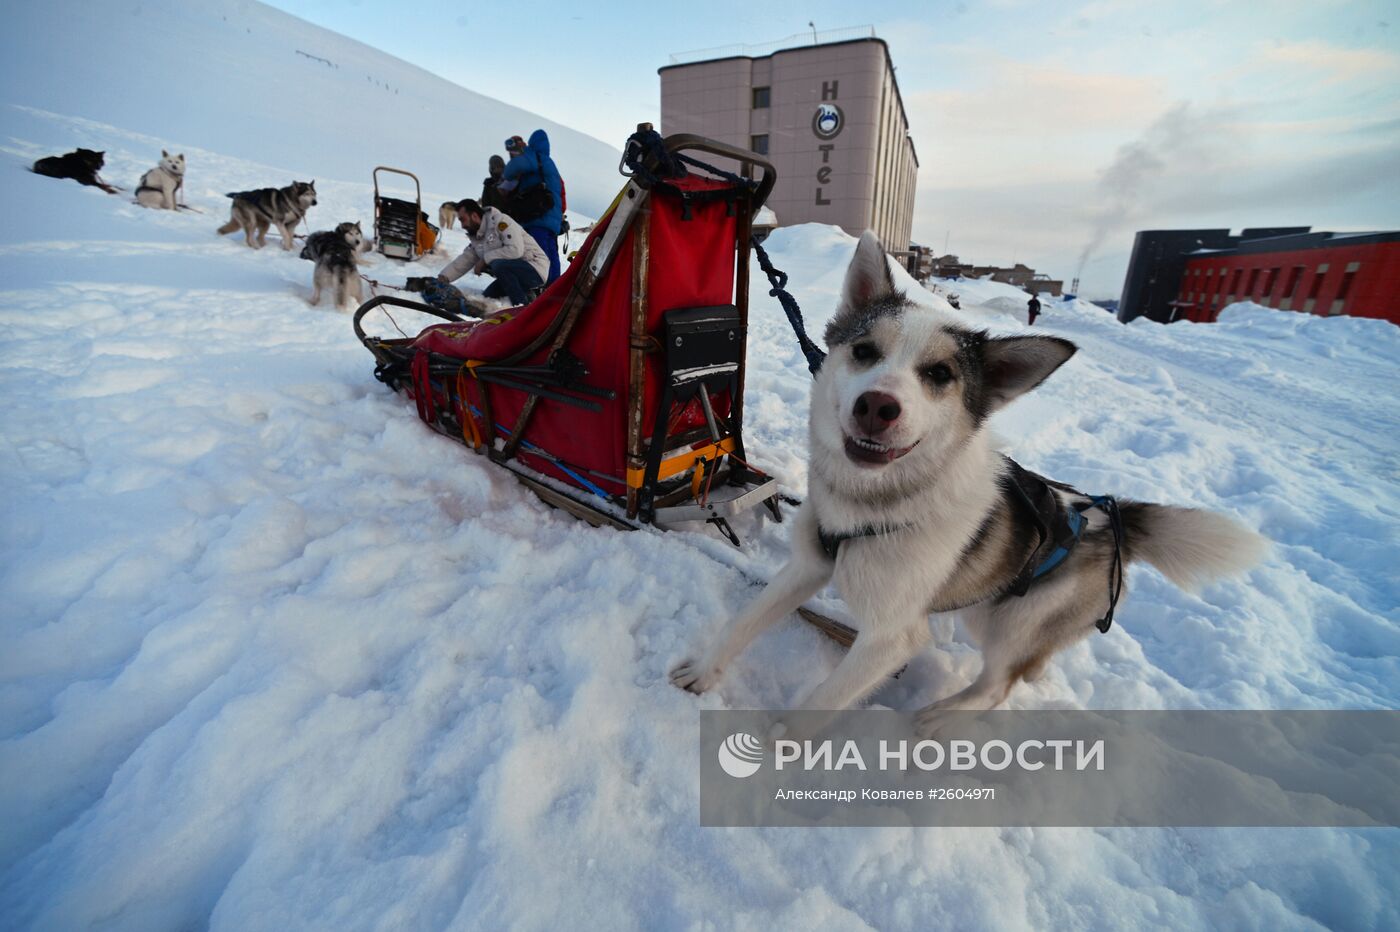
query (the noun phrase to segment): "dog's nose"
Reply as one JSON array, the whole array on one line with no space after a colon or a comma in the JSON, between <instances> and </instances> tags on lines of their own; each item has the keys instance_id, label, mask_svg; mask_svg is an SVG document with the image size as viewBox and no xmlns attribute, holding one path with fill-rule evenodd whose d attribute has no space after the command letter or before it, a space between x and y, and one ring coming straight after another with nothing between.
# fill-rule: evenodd
<instances>
[{"instance_id":1,"label":"dog's nose","mask_svg":"<svg viewBox=\"0 0 1400 932\"><path fill-rule=\"evenodd\" d=\"M858 425L871 436L881 433L897 420L901 412L901 407L897 399L888 394L880 392L867 392L858 397L854 407L854 414Z\"/></svg>"}]
</instances>

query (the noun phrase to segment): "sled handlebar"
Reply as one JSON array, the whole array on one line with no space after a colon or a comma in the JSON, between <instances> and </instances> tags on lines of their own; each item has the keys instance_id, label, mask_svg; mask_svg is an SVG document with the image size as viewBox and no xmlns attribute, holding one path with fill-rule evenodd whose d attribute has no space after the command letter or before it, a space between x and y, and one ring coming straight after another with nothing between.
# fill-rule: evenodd
<instances>
[{"instance_id":1,"label":"sled handlebar","mask_svg":"<svg viewBox=\"0 0 1400 932\"><path fill-rule=\"evenodd\" d=\"M752 151L695 134L681 133L665 137L663 142L667 152L699 151L755 166L763 170L754 198L753 207L755 211L764 204L776 182L776 170L768 159Z\"/></svg>"},{"instance_id":2,"label":"sled handlebar","mask_svg":"<svg viewBox=\"0 0 1400 932\"><path fill-rule=\"evenodd\" d=\"M378 174L382 171L406 176L412 179L415 186L415 199L421 211L421 185L417 176L412 172L387 166L377 166L372 173L375 200L377 204L379 197L379 185Z\"/></svg>"},{"instance_id":3,"label":"sled handlebar","mask_svg":"<svg viewBox=\"0 0 1400 932\"><path fill-rule=\"evenodd\" d=\"M450 322L463 322L465 318L426 304L407 300L388 295L379 295L362 304L355 313L353 320L354 333L363 344L368 339L361 325L361 318L370 311L382 305L392 305L431 315Z\"/></svg>"}]
</instances>

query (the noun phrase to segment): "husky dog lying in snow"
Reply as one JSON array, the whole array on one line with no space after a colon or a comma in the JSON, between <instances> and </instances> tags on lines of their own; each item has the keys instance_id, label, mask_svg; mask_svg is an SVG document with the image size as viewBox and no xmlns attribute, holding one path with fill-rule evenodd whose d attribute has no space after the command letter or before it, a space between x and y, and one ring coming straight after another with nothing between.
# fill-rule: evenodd
<instances>
[{"instance_id":1,"label":"husky dog lying in snow","mask_svg":"<svg viewBox=\"0 0 1400 932\"><path fill-rule=\"evenodd\" d=\"M309 302L313 306L320 304L322 290L329 287L333 291L334 302L339 309L351 310L364 301L358 266L358 257L364 246L365 241L359 222L338 224L334 231L318 231L309 236L300 254L301 258L311 260L316 264L313 273L313 292Z\"/></svg>"},{"instance_id":2,"label":"husky dog lying in snow","mask_svg":"<svg viewBox=\"0 0 1400 932\"><path fill-rule=\"evenodd\" d=\"M453 229L457 218L456 203L451 201L441 203L439 210L439 226L441 230L446 230Z\"/></svg>"},{"instance_id":3,"label":"husky dog lying in snow","mask_svg":"<svg viewBox=\"0 0 1400 932\"><path fill-rule=\"evenodd\" d=\"M248 246L256 249L266 245L266 235L270 226L276 225L282 238L282 249L289 250L293 249L294 229L303 219L309 209L317 203L314 179L311 183L296 182L281 189L267 188L227 194L233 201L230 220L218 229L220 236L242 228Z\"/></svg>"},{"instance_id":4,"label":"husky dog lying in snow","mask_svg":"<svg viewBox=\"0 0 1400 932\"><path fill-rule=\"evenodd\" d=\"M35 173L54 178L75 180L84 185L98 187L110 194L116 193L117 189L103 182L98 175L105 163L105 152L79 148L72 152L59 156L46 157L36 161L30 169Z\"/></svg>"},{"instance_id":5,"label":"husky dog lying in snow","mask_svg":"<svg viewBox=\"0 0 1400 932\"><path fill-rule=\"evenodd\" d=\"M143 175L135 192L135 201L144 207L174 210L178 208L177 195L183 183L185 171L185 158L182 153L172 157L167 151L163 150L159 165Z\"/></svg>"},{"instance_id":6,"label":"husky dog lying in snow","mask_svg":"<svg viewBox=\"0 0 1400 932\"><path fill-rule=\"evenodd\" d=\"M804 710L840 710L852 706L930 640L929 613L958 611L983 652L983 670L972 685L921 710L918 725L925 734L936 731L946 710L988 710L1002 703L1018 680L1036 680L1053 654L1100 630L1107 630L1129 561L1145 560L1183 589L1250 567L1262 553L1264 539L1221 515L1193 509L1088 496L1027 472L993 448L987 417L1040 384L1077 351L1067 340L1044 336L995 337L972 329L948 314L916 305L894 286L883 248L872 232L863 235L847 273L840 306L825 333L830 352L813 386L811 400L809 493L793 524L793 556L755 601L725 627L702 654L672 669L672 682L697 693L714 687L728 664L756 637L834 579L861 631L849 653L800 705Z\"/></svg>"}]
</instances>

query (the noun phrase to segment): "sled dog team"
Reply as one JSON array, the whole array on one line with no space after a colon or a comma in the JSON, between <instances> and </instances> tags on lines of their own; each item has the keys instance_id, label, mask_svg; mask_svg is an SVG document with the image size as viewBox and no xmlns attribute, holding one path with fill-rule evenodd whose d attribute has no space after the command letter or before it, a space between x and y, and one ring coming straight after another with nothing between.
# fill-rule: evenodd
<instances>
[{"instance_id":1,"label":"sled dog team","mask_svg":"<svg viewBox=\"0 0 1400 932\"><path fill-rule=\"evenodd\" d=\"M232 200L230 220L216 231L221 235L241 230L248 246L255 249L265 247L268 230L277 227L284 251L293 249L296 227L302 223L311 207L317 204L315 182L295 182L283 188L264 188L227 194ZM349 310L363 302L359 265L360 257L371 245L358 223L341 223L333 230L310 234L300 256L314 262L313 290L309 303L318 306L324 290L331 289L336 307ZM142 175L134 193L134 202L147 208L173 210L180 209L186 169L184 153L172 155L163 149L159 163ZM118 189L102 180L99 173L105 163L105 152L83 149L35 161L31 171L51 177L71 179L116 194Z\"/></svg>"},{"instance_id":2,"label":"sled dog team","mask_svg":"<svg viewBox=\"0 0 1400 932\"><path fill-rule=\"evenodd\" d=\"M996 450L986 422L991 414L1040 385L1078 350L1067 340L1046 336L994 337L944 313L913 303L894 284L883 245L867 231L847 270L838 309L824 333L830 351L813 387L809 420L809 490L794 522L790 560L750 605L720 629L698 653L671 669L673 684L697 693L717 686L727 666L757 637L832 582L860 623L860 634L843 660L796 706L803 710L842 710L858 702L929 642L929 614L957 611L983 653L983 669L973 684L922 709L919 731L932 735L949 712L990 710L1004 702L1016 683L1036 681L1053 655L1110 625L1123 592L1127 564L1144 560L1184 590L1249 569L1263 554L1265 538L1224 516L1200 510L1091 495L1029 472ZM262 248L269 228L278 227L285 250L316 197L315 182L231 193L232 212L220 235L242 229L248 247ZM357 257L368 245L358 223L341 223L332 231L310 233L300 256L314 262L312 305L330 288L339 307L362 301ZM143 176L135 197L144 206L175 210L185 171L184 157L163 152L160 163ZM103 153L81 150L36 162L33 171L114 190L99 179ZM450 201L439 212L444 229L456 218Z\"/></svg>"}]
</instances>

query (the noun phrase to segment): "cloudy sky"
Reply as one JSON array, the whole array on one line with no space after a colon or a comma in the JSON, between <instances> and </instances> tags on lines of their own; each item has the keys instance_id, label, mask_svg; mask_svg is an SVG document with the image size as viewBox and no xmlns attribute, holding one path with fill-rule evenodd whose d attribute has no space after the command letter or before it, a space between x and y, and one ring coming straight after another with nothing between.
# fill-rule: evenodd
<instances>
[{"instance_id":1,"label":"cloudy sky","mask_svg":"<svg viewBox=\"0 0 1400 932\"><path fill-rule=\"evenodd\" d=\"M1400 7L1394 3L1272 2L988 2L737 3L719 0L692 5L684 16L665 4L552 2L473 4L435 0L391 3L378 0L276 0L272 5L392 53L478 92L515 104L619 146L638 121L659 119L659 69L676 52L744 43L758 44L805 32L871 23L890 48L921 163L914 227L915 240L979 263L1022 261L1068 282L1082 266L1082 294L1117 297L1135 229L1307 225L1326 230L1400 229Z\"/></svg>"}]
</instances>

